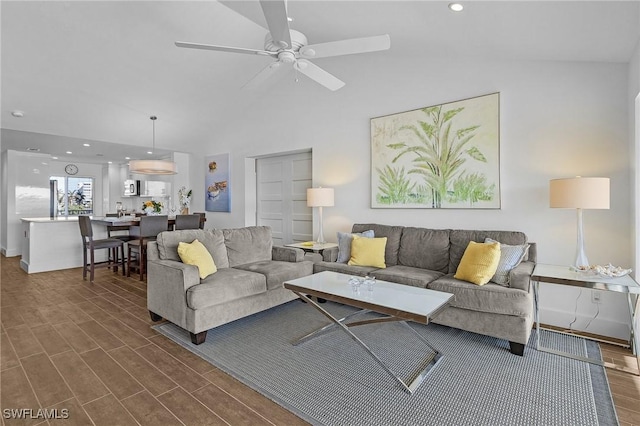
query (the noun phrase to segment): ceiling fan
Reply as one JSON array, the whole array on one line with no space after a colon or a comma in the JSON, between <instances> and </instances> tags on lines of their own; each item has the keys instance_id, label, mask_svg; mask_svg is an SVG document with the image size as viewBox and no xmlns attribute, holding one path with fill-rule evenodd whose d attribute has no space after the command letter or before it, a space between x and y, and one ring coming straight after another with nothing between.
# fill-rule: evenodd
<instances>
[{"instance_id":1,"label":"ceiling fan","mask_svg":"<svg viewBox=\"0 0 640 426\"><path fill-rule=\"evenodd\" d=\"M289 21L286 8L286 0L259 0L266 19L269 31L266 36L263 50L184 42L176 41L175 45L179 47L266 56L271 57L276 60L263 69L244 86L244 88L253 88L259 85L273 75L284 65L292 64L296 70L329 89L333 91L340 89L345 83L308 60L310 59L346 55L386 50L390 48L390 35L383 35L330 42L309 45L305 35L289 28Z\"/></svg>"}]
</instances>

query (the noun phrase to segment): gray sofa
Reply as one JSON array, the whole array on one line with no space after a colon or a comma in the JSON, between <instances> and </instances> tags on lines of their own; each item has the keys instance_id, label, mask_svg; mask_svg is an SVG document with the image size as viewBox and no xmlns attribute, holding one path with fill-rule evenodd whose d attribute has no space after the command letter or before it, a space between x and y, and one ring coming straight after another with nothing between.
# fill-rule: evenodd
<instances>
[{"instance_id":1,"label":"gray sofa","mask_svg":"<svg viewBox=\"0 0 640 426\"><path fill-rule=\"evenodd\" d=\"M299 249L273 246L271 229L267 227L248 227L236 229L221 229L167 231L159 234L156 242L148 243L147 262L148 271L147 288L147 303L152 320L157 321L164 318L190 332L192 343L199 344L205 341L207 330L232 321L270 308L297 298L295 294L282 286L284 281L313 274L313 262L303 260L304 252ZM177 251L178 242L190 243L197 238L210 252L218 271L201 280L197 266L182 263Z\"/></svg>"},{"instance_id":2,"label":"gray sofa","mask_svg":"<svg viewBox=\"0 0 640 426\"><path fill-rule=\"evenodd\" d=\"M314 264L314 273L326 270L361 276L370 275L382 280L437 290L454 294L455 298L448 307L431 320L436 323L502 339L509 340L511 353L522 355L532 329L533 319L533 297L530 279L536 260L536 245L527 241L526 234L519 232L501 231L432 229L374 224L354 224L351 232L358 233L372 229L377 237L388 237L385 252L386 269L336 263L338 248L323 251L323 261ZM530 244L528 255L511 273L508 287L490 282L481 286L453 278L469 241L484 242L487 237L509 245Z\"/></svg>"}]
</instances>

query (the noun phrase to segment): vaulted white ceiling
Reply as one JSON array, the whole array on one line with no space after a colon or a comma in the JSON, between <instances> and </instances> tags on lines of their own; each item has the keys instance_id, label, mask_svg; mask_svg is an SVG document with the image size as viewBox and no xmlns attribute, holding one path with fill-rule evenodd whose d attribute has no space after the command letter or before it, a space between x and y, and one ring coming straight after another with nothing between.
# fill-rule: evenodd
<instances>
[{"instance_id":1,"label":"vaulted white ceiling","mask_svg":"<svg viewBox=\"0 0 640 426\"><path fill-rule=\"evenodd\" d=\"M267 29L258 1L63 1L1 1L1 105L2 149L24 149L26 144L63 157L68 145L90 140L93 145L79 161L123 161L124 155L144 156L130 146L146 151L152 145L151 115L156 115L156 147L188 152L202 152L202 147L215 143L216 130L236 120L248 106L275 90L288 90L276 80L261 90L241 90L242 86L271 61L264 57L176 48L174 40L262 49ZM463 13L452 13L447 7L448 1L288 1L291 28L303 32L312 43L383 34L391 36L391 50L367 54L314 60L330 73L338 62L347 62L350 67L339 67L339 78L346 82L345 91L360 73L366 72L366 55L379 55L390 61L401 61L412 54L446 58L473 57L521 60L628 62L640 37L640 1L561 2L549 1L466 1ZM317 91L316 83L300 76L299 90ZM25 111L22 118L11 117L12 110ZM294 78L292 71L281 78Z\"/></svg>"}]
</instances>

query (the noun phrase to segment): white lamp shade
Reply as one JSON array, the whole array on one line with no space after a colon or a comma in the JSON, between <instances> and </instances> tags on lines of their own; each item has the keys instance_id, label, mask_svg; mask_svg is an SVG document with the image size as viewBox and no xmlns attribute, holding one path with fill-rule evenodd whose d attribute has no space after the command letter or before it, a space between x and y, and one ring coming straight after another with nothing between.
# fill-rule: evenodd
<instances>
[{"instance_id":1,"label":"white lamp shade","mask_svg":"<svg viewBox=\"0 0 640 426\"><path fill-rule=\"evenodd\" d=\"M573 178L567 178L550 180L550 208L557 208L603 209L610 209L610 182L609 178L594 177L575 177Z\"/></svg>"},{"instance_id":2,"label":"white lamp shade","mask_svg":"<svg viewBox=\"0 0 640 426\"><path fill-rule=\"evenodd\" d=\"M174 162L165 160L131 160L129 163L130 172L140 174L165 175L170 175L177 174L176 164Z\"/></svg>"},{"instance_id":3,"label":"white lamp shade","mask_svg":"<svg viewBox=\"0 0 640 426\"><path fill-rule=\"evenodd\" d=\"M307 188L307 207L327 207L334 206L334 188Z\"/></svg>"}]
</instances>

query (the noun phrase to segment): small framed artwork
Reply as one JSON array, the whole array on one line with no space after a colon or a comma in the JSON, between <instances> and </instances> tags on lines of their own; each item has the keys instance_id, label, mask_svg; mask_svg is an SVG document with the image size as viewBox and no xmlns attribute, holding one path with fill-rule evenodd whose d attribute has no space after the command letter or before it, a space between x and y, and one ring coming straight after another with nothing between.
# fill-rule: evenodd
<instances>
[{"instance_id":1,"label":"small framed artwork","mask_svg":"<svg viewBox=\"0 0 640 426\"><path fill-rule=\"evenodd\" d=\"M371 208L476 209L499 209L501 205L500 197L499 126L499 92L487 95L476 97L371 119Z\"/></svg>"},{"instance_id":2,"label":"small framed artwork","mask_svg":"<svg viewBox=\"0 0 640 426\"><path fill-rule=\"evenodd\" d=\"M205 210L211 212L231 212L231 201L230 162L230 156L229 153L211 156L205 158Z\"/></svg>"}]
</instances>

